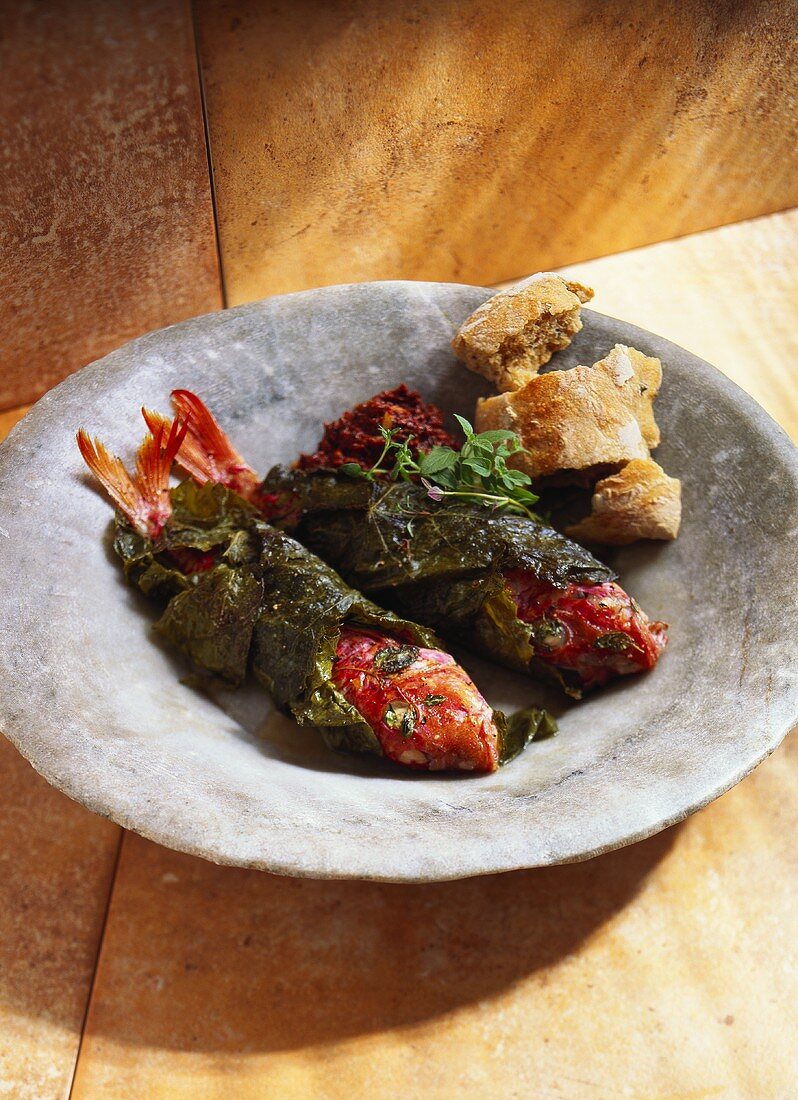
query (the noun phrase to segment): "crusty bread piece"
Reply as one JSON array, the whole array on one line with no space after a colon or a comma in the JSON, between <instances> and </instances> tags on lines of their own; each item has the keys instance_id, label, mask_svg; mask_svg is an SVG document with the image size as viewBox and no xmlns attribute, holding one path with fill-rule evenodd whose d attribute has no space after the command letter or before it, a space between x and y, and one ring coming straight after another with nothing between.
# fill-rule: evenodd
<instances>
[{"instance_id":1,"label":"crusty bread piece","mask_svg":"<svg viewBox=\"0 0 798 1100\"><path fill-rule=\"evenodd\" d=\"M591 514L580 522L567 528L565 533L572 538L613 545L624 545L640 539L675 540L679 530L681 515L681 482L672 478L652 459L635 459L624 466L616 473L597 482L591 504Z\"/></svg>"},{"instance_id":2,"label":"crusty bread piece","mask_svg":"<svg viewBox=\"0 0 798 1100\"><path fill-rule=\"evenodd\" d=\"M648 357L632 348L617 344L606 357L592 367L581 366L565 371L553 371L534 377L520 390L480 400L477 405L475 420L477 432L499 428L516 431L526 451L513 457L513 464L535 478L559 475L560 480L584 481L586 472L595 468L604 473L634 459L649 458L649 448L658 445L660 436L653 414L652 404L661 384L661 366L658 359Z\"/></svg>"},{"instance_id":3,"label":"crusty bread piece","mask_svg":"<svg viewBox=\"0 0 798 1100\"><path fill-rule=\"evenodd\" d=\"M510 289L498 293L480 306L459 328L452 342L455 353L471 370L488 377L502 393L518 389L538 374L538 369L550 360L553 353L569 344L574 334L581 330L580 305L593 297L593 291L577 283L568 281L555 273L541 272L528 278Z\"/></svg>"}]
</instances>

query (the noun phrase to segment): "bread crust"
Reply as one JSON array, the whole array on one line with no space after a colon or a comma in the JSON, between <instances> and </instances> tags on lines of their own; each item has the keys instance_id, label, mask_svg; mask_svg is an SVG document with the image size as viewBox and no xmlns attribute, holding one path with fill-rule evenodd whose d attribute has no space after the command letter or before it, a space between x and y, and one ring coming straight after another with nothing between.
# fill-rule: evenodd
<instances>
[{"instance_id":1,"label":"bread crust","mask_svg":"<svg viewBox=\"0 0 798 1100\"><path fill-rule=\"evenodd\" d=\"M623 345L616 345L607 356L592 367L581 366L565 371L552 371L532 378L522 389L480 400L477 405L475 420L477 430L506 429L517 432L525 451L513 457L513 464L535 478L558 476L560 481L584 482L584 471L615 469L632 460L649 458L650 448L659 444L660 434L654 418L652 405L660 387L662 375L660 361Z\"/></svg>"},{"instance_id":2,"label":"bread crust","mask_svg":"<svg viewBox=\"0 0 798 1100\"><path fill-rule=\"evenodd\" d=\"M681 519L681 482L671 477L651 458L632 460L614 474L596 483L592 499L590 516L564 530L567 535L580 541L597 542L612 545L625 545L640 539L672 540L677 537Z\"/></svg>"},{"instance_id":3,"label":"bread crust","mask_svg":"<svg viewBox=\"0 0 798 1100\"><path fill-rule=\"evenodd\" d=\"M540 272L509 289L498 293L480 306L459 328L452 342L453 351L471 370L491 380L502 393L517 390L537 375L539 368L549 361L554 352L567 346L582 327L579 307L594 296L592 290L552 272Z\"/></svg>"}]
</instances>

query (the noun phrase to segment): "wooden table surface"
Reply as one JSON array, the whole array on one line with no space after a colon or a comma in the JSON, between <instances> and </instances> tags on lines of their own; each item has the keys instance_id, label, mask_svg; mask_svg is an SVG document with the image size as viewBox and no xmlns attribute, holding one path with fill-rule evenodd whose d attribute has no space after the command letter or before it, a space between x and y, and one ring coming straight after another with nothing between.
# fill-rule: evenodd
<instances>
[{"instance_id":1,"label":"wooden table surface","mask_svg":"<svg viewBox=\"0 0 798 1100\"><path fill-rule=\"evenodd\" d=\"M218 867L159 847L90 814L54 790L0 737L4 786L0 841L0 1097L45 1098L409 1097L789 1098L798 1082L798 751L794 737L732 791L684 823L640 844L582 864L427 886L315 882ZM211 193L189 8L176 0L146 0L136 5L91 0L63 30L54 3L17 6L18 33L39 35L26 54L8 54L14 103L25 105L31 66L45 78L36 87L44 107L13 108L15 143L35 135L44 197L20 215L21 265L0 245L0 269L15 292L0 302L8 356L0 380L3 435L35 397L64 374L138 332L209 309L231 302L336 273L424 275L429 243L395 267L391 244L414 227L391 225L386 249L352 253L364 212L335 176L338 239L308 196L312 220L269 218L268 199L251 182L277 152L255 142L258 119L240 100L243 80L249 104L263 101L251 41L267 46L257 6L201 0L194 9L217 188ZM568 269L597 289L594 307L658 332L714 363L750 393L798 440L798 209L579 263ZM533 255L536 266L609 250L608 241L645 241L744 216L753 209L776 209L795 188L775 100L779 77L757 45L782 34L778 4L762 2L751 73L761 73L761 97L736 140L758 133L737 165L747 181L730 205L710 186L679 203L705 135L710 156L737 155L718 112L739 110L726 98L751 35L733 24L731 61L715 58L661 123L669 138L649 165L640 133L634 156L608 164L601 185L614 202L632 174L626 210L657 199L649 168L668 177L660 209L597 221L587 251L557 254L558 166L546 184L549 205ZM665 56L638 22L657 19L656 5L640 4L635 23L620 24L615 1L595 16L646 47L634 64L643 71L650 55L661 84ZM438 257L437 277L473 277L485 223L471 210L461 243L466 259ZM477 131L453 117L438 127L453 149L490 149L487 109ZM84 203L68 192L99 137L85 120L99 112L101 137ZM358 54L351 24L328 18L318 52L341 40L348 55ZM444 108L457 58L442 63L431 47L425 57ZM72 112L51 110L90 67L96 86ZM516 241L483 269L486 278L521 273ZM282 41L299 51L302 39L289 5L275 5ZM404 146L382 171L383 196L401 191ZM35 51L48 36L69 54L66 69L48 68ZM24 171L8 175L20 208L37 198ZM135 31L142 56L120 61L114 52ZM766 144L771 161L754 186L749 168ZM599 216L576 199L567 208L571 237L579 240L575 210ZM308 126L318 106L312 88L297 109ZM562 6L546 5L546 34L556 35ZM88 241L89 280L69 238ZM712 38L708 3L694 33ZM338 122L327 113L320 130L334 143ZM523 29L523 5L514 5L513 28ZM283 252L292 233L298 243L282 268ZM408 148L421 146L430 135L410 134ZM688 53L694 39L685 32L676 47ZM463 5L472 29L479 5ZM283 157L299 155L283 133ZM399 79L387 60L382 75Z\"/></svg>"}]
</instances>

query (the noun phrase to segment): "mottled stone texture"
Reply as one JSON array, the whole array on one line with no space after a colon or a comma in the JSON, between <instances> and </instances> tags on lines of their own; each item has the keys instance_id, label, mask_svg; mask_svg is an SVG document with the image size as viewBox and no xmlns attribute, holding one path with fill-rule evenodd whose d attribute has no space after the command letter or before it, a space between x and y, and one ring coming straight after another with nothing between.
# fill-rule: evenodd
<instances>
[{"instance_id":1,"label":"mottled stone texture","mask_svg":"<svg viewBox=\"0 0 798 1100\"><path fill-rule=\"evenodd\" d=\"M45 1L5 5L0 43L2 163L0 190L0 330L2 334L0 408L33 400L71 371L142 332L221 305L211 197L190 11L181 0L87 0L71 3Z\"/></svg>"},{"instance_id":2,"label":"mottled stone texture","mask_svg":"<svg viewBox=\"0 0 798 1100\"><path fill-rule=\"evenodd\" d=\"M313 445L322 422L370 393L404 379L449 411L470 412L485 383L456 363L448 345L454 330L488 292L443 284L385 283L306 292L196 319L135 341L62 384L31 411L0 452L0 525L9 534L0 563L0 721L8 734L45 775L88 806L165 844L215 860L310 876L432 880L576 859L643 837L706 803L745 774L778 743L796 714L796 653L784 616L796 613L796 547L787 521L798 501L795 449L761 409L713 368L658 337L586 310L584 329L557 365L596 361L616 342L633 345L665 364L657 415L665 438L657 458L684 483L685 527L675 544L626 547L615 559L626 585L652 615L672 622L670 649L652 674L615 685L574 707L554 699L562 731L490 777L413 777L372 759L330 753L315 736L273 713L262 691L232 694L219 706L181 682L179 666L151 640L149 606L124 585L103 541L111 509L85 478L72 433L81 423L128 456L141 434L140 403L165 409L172 386L188 386L203 394L259 469ZM492 704L515 707L539 696L531 681L477 661L467 662ZM25 601L6 598L22 587Z\"/></svg>"},{"instance_id":3,"label":"mottled stone texture","mask_svg":"<svg viewBox=\"0 0 798 1100\"><path fill-rule=\"evenodd\" d=\"M798 138L794 109L798 60L794 10L777 0L748 3L701 0L666 6L659 0L537 0L338 0L282 0L267 4L196 0L197 35L205 87L226 289L230 305L323 284L390 278L452 280L485 284L786 208L798 202Z\"/></svg>"}]
</instances>

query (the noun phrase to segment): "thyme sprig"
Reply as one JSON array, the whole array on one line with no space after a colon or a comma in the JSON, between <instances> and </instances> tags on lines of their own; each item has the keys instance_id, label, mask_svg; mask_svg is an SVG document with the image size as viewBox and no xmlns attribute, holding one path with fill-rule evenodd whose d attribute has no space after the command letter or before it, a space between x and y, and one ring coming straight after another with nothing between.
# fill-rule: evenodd
<instances>
[{"instance_id":1,"label":"thyme sprig","mask_svg":"<svg viewBox=\"0 0 798 1100\"><path fill-rule=\"evenodd\" d=\"M498 511L506 511L537 518L531 508L539 499L528 487L532 480L525 472L509 467L506 460L524 450L516 434L508 430L494 430L477 433L465 418L455 415L465 437L461 450L436 445L428 452L414 455L410 445L412 435L399 442L396 438L399 429L379 428L385 446L375 464L368 470L355 463L346 463L340 467L343 474L376 482L381 479L410 482L420 480L432 500L439 502L446 498L458 498L472 500Z\"/></svg>"}]
</instances>

